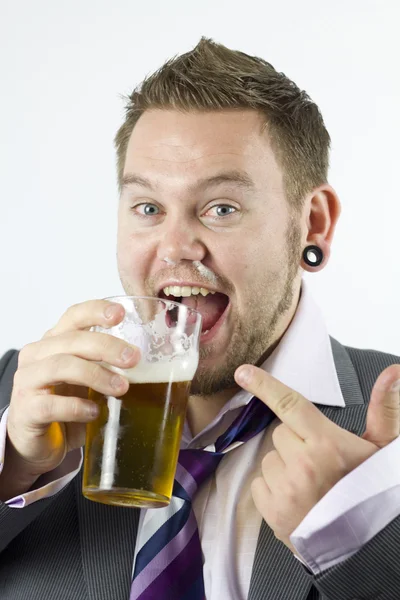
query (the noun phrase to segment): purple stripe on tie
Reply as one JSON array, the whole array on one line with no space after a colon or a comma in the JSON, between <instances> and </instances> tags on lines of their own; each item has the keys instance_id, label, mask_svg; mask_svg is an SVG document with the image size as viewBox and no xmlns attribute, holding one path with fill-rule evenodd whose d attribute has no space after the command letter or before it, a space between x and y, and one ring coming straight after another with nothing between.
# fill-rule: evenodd
<instances>
[{"instance_id":1,"label":"purple stripe on tie","mask_svg":"<svg viewBox=\"0 0 400 600\"><path fill-rule=\"evenodd\" d=\"M276 416L274 412L255 396L249 403L245 408L238 416L227 430L216 441L215 446L217 452L222 452L234 442L240 441L245 442L253 437L265 428L268 424L272 422Z\"/></svg>"},{"instance_id":2,"label":"purple stripe on tie","mask_svg":"<svg viewBox=\"0 0 400 600\"><path fill-rule=\"evenodd\" d=\"M165 521L161 518L162 522L157 530L150 537L138 551L135 563L134 576L136 578L146 565L153 560L163 547L169 543L180 531L187 521L190 513L190 507L184 501L178 510ZM175 482L174 489L176 485L180 485Z\"/></svg>"},{"instance_id":3,"label":"purple stripe on tie","mask_svg":"<svg viewBox=\"0 0 400 600\"><path fill-rule=\"evenodd\" d=\"M202 561L202 556L199 538L198 531L196 530L185 548L170 564L166 570L161 573L149 586L140 597L139 600L157 600L162 598L164 600L180 600L202 575L203 566ZM205 598L204 588L204 584L202 581L200 589L200 594L191 598ZM197 594L199 589L197 586Z\"/></svg>"},{"instance_id":4,"label":"purple stripe on tie","mask_svg":"<svg viewBox=\"0 0 400 600\"><path fill-rule=\"evenodd\" d=\"M206 600L205 595L204 584L203 573L202 571L196 581L192 582L190 586L179 600Z\"/></svg>"},{"instance_id":5,"label":"purple stripe on tie","mask_svg":"<svg viewBox=\"0 0 400 600\"><path fill-rule=\"evenodd\" d=\"M192 498L197 489L198 486L196 481L183 465L178 462L176 471L175 478L178 482L184 489L191 498Z\"/></svg>"},{"instance_id":6,"label":"purple stripe on tie","mask_svg":"<svg viewBox=\"0 0 400 600\"><path fill-rule=\"evenodd\" d=\"M189 541L193 536L197 529L197 524L192 510L187 521L181 530L167 545L163 547L157 555L147 564L133 581L130 596L130 600L134 600L147 598L157 598L157 596L150 596L142 595L145 590L152 584L152 582L162 574L163 570L169 571L168 567L173 560L184 550L186 555L186 547Z\"/></svg>"},{"instance_id":7,"label":"purple stripe on tie","mask_svg":"<svg viewBox=\"0 0 400 600\"><path fill-rule=\"evenodd\" d=\"M185 449L180 451L179 458L179 463L190 473L197 483L198 487L208 478L210 474L214 472L223 455L217 453L194 449Z\"/></svg>"}]
</instances>

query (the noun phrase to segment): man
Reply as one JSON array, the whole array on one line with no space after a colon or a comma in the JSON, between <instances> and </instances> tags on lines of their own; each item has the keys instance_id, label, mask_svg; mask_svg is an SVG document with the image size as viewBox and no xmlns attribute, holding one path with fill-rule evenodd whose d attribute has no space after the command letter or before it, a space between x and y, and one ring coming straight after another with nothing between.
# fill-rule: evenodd
<instances>
[{"instance_id":1,"label":"man","mask_svg":"<svg viewBox=\"0 0 400 600\"><path fill-rule=\"evenodd\" d=\"M191 501L201 548L189 555L185 543L174 555L174 561L185 555L188 567L170 576L171 550L158 573L165 585L155 595L154 578L143 579L162 550L162 544L148 563L139 567L146 511L102 505L86 500L81 493L81 455L86 423L96 417L96 407L85 398L85 387L118 397L127 391L127 381L97 364L98 360L120 367L134 367L140 358L137 351L117 339L88 331L92 325L115 326L123 317L122 307L98 300L71 307L41 340L22 349L18 356L11 350L0 363L0 389L5 408L1 423L0 459L4 464L0 479L0 597L5 600L49 598L123 600L130 598L307 600L392 599L400 597L400 504L398 500L399 474L399 357L375 351L346 348L329 336L302 274L320 271L327 264L340 208L338 197L327 181L329 138L317 106L296 85L266 62L203 38L193 51L169 61L131 94L125 122L116 135L120 191L118 238L118 268L126 294L177 297L202 313L209 333L202 335L199 367L192 385L183 448L203 448L214 443L253 404L275 418L241 445L227 452L216 470L202 484ZM202 573L193 582L186 575L199 559ZM203 296L197 292L200 287L217 293ZM159 529L154 529L154 542L159 543ZM243 378L243 365L247 365L248 379ZM252 428L260 421L249 419Z\"/></svg>"}]
</instances>

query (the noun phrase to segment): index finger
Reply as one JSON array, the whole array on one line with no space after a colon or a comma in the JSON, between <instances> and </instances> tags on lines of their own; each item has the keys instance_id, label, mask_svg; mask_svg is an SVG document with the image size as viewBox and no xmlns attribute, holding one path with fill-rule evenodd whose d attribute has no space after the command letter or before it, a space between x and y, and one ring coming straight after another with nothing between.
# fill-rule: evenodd
<instances>
[{"instance_id":1,"label":"index finger","mask_svg":"<svg viewBox=\"0 0 400 600\"><path fill-rule=\"evenodd\" d=\"M322 414L314 404L299 393L261 369L251 365L243 365L236 370L235 379L240 386L254 395L267 405L285 425L305 441L311 438L319 437L323 431L336 425ZM249 372L249 378L246 380L241 377L244 371Z\"/></svg>"},{"instance_id":2,"label":"index finger","mask_svg":"<svg viewBox=\"0 0 400 600\"><path fill-rule=\"evenodd\" d=\"M54 328L50 329L43 337L45 338L50 337L71 331L88 329L95 326L111 327L121 322L125 313L123 306L117 303L113 303L107 300L92 300L70 306L62 316Z\"/></svg>"}]
</instances>

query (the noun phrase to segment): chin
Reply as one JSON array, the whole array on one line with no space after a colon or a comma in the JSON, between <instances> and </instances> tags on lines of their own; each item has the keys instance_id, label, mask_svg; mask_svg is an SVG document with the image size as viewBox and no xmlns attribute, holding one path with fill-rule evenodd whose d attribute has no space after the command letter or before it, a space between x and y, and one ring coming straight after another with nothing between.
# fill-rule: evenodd
<instances>
[{"instance_id":1,"label":"chin","mask_svg":"<svg viewBox=\"0 0 400 600\"><path fill-rule=\"evenodd\" d=\"M199 366L191 385L190 392L191 395L209 396L223 391L230 388L234 388L237 385L234 379L234 370L224 365L219 366L215 364L215 358L214 361L211 357L207 360L202 360L199 362Z\"/></svg>"}]
</instances>

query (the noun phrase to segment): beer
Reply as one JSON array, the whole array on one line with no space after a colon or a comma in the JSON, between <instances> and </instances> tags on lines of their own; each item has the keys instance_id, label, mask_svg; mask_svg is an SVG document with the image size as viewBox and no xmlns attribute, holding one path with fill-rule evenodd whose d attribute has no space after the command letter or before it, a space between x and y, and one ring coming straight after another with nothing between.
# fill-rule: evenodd
<instances>
[{"instance_id":1,"label":"beer","mask_svg":"<svg viewBox=\"0 0 400 600\"><path fill-rule=\"evenodd\" d=\"M156 382L131 383L128 392L120 398L105 396L93 390L89 390L89 398L100 406L100 415L96 420L87 425L83 487L83 494L89 499L109 504L145 507L160 507L168 505L171 497L191 381Z\"/></svg>"},{"instance_id":2,"label":"beer","mask_svg":"<svg viewBox=\"0 0 400 600\"><path fill-rule=\"evenodd\" d=\"M167 506L171 498L190 386L199 362L199 347L202 319L201 314L181 304L153 297L121 296L106 299L120 303L125 309L124 321L113 327L94 326L92 331L117 337L140 349L140 361L132 368L124 369L105 363L99 363L105 368L124 376L129 381L129 389L123 397L106 396L89 388L89 399L99 406L100 412L97 418L86 425L86 437L82 491L85 498L106 504L150 508Z\"/></svg>"}]
</instances>

